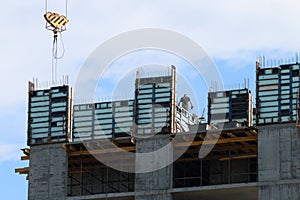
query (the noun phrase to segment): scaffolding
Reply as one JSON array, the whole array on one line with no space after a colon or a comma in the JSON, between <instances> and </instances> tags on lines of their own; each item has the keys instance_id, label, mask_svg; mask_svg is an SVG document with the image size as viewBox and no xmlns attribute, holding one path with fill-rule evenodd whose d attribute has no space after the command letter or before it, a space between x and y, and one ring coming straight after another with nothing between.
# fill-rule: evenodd
<instances>
[{"instance_id":1,"label":"scaffolding","mask_svg":"<svg viewBox=\"0 0 300 200\"><path fill-rule=\"evenodd\" d=\"M112 169L100 163L96 160L89 156L80 156L78 157L69 157L68 178L68 196L79 196L99 194L115 193L130 192L134 191L134 181L135 175L132 173L127 173Z\"/></svg>"},{"instance_id":2,"label":"scaffolding","mask_svg":"<svg viewBox=\"0 0 300 200\"><path fill-rule=\"evenodd\" d=\"M216 145L208 155L203 159L197 159L198 153L202 145L198 146L194 144L201 144L201 140L197 142L197 138L183 155L173 164L174 175L173 188L188 187L203 186L225 184L257 182L257 132L254 128L244 129L237 128L237 129L223 130L221 136ZM198 133L199 137L206 137L205 133ZM214 133L206 133L210 134Z\"/></svg>"},{"instance_id":3,"label":"scaffolding","mask_svg":"<svg viewBox=\"0 0 300 200\"><path fill-rule=\"evenodd\" d=\"M253 127L237 128L223 130L219 139L216 145L208 155L203 159L198 159L198 153L206 136L211 139L207 142L213 141L217 133L213 131L198 132L195 138L186 151L177 161L173 163L173 188L189 187L213 185L224 184L257 182L257 130ZM92 156L108 157L111 162L122 159L123 164L131 164L126 161L127 158L120 158L115 149L103 148L101 140L86 143L89 147L93 146L94 149L86 149L82 143L69 143L64 146L68 153L68 158L69 162L68 169L68 191L69 196L74 196L126 192L134 191L135 175L131 173L119 172L104 165ZM130 137L125 138L117 138L110 141L121 149L134 153L136 149L135 144L131 142ZM186 132L175 137L170 134L170 141L177 138L180 142L176 143L175 149L185 148L190 142L185 142L185 137L192 136L192 133Z\"/></svg>"}]
</instances>

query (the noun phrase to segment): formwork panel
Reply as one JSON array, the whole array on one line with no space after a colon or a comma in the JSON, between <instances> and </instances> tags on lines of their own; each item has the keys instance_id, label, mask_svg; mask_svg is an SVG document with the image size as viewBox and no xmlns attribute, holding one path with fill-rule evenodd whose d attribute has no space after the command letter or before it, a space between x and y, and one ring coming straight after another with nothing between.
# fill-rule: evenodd
<instances>
[{"instance_id":1,"label":"formwork panel","mask_svg":"<svg viewBox=\"0 0 300 200\"><path fill-rule=\"evenodd\" d=\"M51 87L52 88L41 90L35 90L33 83L29 82L29 92L28 115L28 139L27 141L28 145L32 145L48 143L55 142L66 142L71 140L72 120L72 89L67 85Z\"/></svg>"},{"instance_id":2,"label":"formwork panel","mask_svg":"<svg viewBox=\"0 0 300 200\"><path fill-rule=\"evenodd\" d=\"M74 122L73 137L73 141L90 140L104 138L112 138L130 136L133 125L133 112L134 100L122 100L124 101L101 102L89 104L82 104L74 106Z\"/></svg>"},{"instance_id":3,"label":"formwork panel","mask_svg":"<svg viewBox=\"0 0 300 200\"><path fill-rule=\"evenodd\" d=\"M214 124L231 122L235 121L236 122L242 123L247 126L252 126L252 98L251 91L247 89L242 89L238 90L222 91L213 92L209 92L208 97L208 124Z\"/></svg>"},{"instance_id":4,"label":"formwork panel","mask_svg":"<svg viewBox=\"0 0 300 200\"><path fill-rule=\"evenodd\" d=\"M299 78L300 71L299 70L299 64L291 64L281 65L278 67L260 68L259 64L258 62L256 70L256 105L257 109L256 124L258 125L274 123L283 123L294 122L297 120L297 116L296 109L300 83Z\"/></svg>"}]
</instances>

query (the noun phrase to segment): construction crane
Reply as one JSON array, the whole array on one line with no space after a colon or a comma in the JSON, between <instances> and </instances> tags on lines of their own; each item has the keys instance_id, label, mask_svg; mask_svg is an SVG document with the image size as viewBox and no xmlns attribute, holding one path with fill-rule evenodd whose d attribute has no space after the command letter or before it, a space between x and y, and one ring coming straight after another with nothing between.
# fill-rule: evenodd
<instances>
[{"instance_id":1,"label":"construction crane","mask_svg":"<svg viewBox=\"0 0 300 200\"><path fill-rule=\"evenodd\" d=\"M65 50L63 41L62 36L62 32L67 30L66 29L66 25L69 21L67 17L68 4L68 0L65 0L65 14L63 15L56 13L48 11L48 0L45 0L45 12L44 17L46 21L46 29L52 31L54 36L53 38L52 55L52 83L56 83L57 79L57 60L62 58L64 55ZM62 51L60 55L58 55L58 35L60 35L60 39L62 48Z\"/></svg>"}]
</instances>

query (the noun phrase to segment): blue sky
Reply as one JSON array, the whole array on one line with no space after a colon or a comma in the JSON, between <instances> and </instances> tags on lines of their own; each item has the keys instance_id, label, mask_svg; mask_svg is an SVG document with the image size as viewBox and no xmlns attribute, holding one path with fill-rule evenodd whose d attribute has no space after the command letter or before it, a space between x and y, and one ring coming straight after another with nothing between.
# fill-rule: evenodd
<instances>
[{"instance_id":1,"label":"blue sky","mask_svg":"<svg viewBox=\"0 0 300 200\"><path fill-rule=\"evenodd\" d=\"M193 40L203 47L215 63L221 73L226 88L233 89L235 84L243 83L243 78L250 78L250 88L254 90L255 61L258 56L264 55L270 59L283 59L293 57L295 52L300 50L299 46L300 24L299 1L293 0L280 1L276 0L226 0L218 0L210 1L198 0L182 1L178 0L152 1L141 0L137 1L124 0L120 1L88 0L84 1L74 0L69 1L68 17L70 21L67 31L63 33L66 50L65 56L59 63L59 76L69 74L71 86L75 81L78 73L88 55L99 45L111 37L124 32L140 28L158 28L169 29L185 35ZM44 29L45 23L43 17L45 11L44 1L36 0L13 0L3 2L0 21L0 31L1 57L0 61L1 71L0 75L2 96L0 100L0 131L1 135L0 144L0 173L1 183L0 190L2 199L27 199L27 184L25 177L14 173L14 168L26 166L27 162L19 161L21 153L20 149L26 146L27 81L35 77L42 81L49 81L51 77L51 55L52 33ZM64 2L48 0L48 10L64 13ZM168 63L171 57L159 58L149 56L157 62ZM122 69L133 63L130 59L126 64L125 59L118 62ZM107 78L115 78L114 74L107 74ZM103 92L103 96L110 95ZM202 95L206 98L206 94Z\"/></svg>"}]
</instances>

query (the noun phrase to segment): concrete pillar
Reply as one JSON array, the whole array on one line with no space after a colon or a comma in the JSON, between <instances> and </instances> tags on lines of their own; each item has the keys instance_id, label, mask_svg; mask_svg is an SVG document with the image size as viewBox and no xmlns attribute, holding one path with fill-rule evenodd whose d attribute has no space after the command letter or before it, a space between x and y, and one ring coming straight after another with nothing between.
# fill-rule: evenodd
<instances>
[{"instance_id":1,"label":"concrete pillar","mask_svg":"<svg viewBox=\"0 0 300 200\"><path fill-rule=\"evenodd\" d=\"M30 149L30 164L29 179L29 183L28 200L62 200L66 199L67 195L67 168L68 160L66 151L63 148L62 142L57 144L52 144L32 146Z\"/></svg>"},{"instance_id":2,"label":"concrete pillar","mask_svg":"<svg viewBox=\"0 0 300 200\"><path fill-rule=\"evenodd\" d=\"M300 131L293 122L289 124L279 124L262 126L258 127L258 164L259 196L259 200L296 200L300 199Z\"/></svg>"},{"instance_id":3,"label":"concrete pillar","mask_svg":"<svg viewBox=\"0 0 300 200\"><path fill-rule=\"evenodd\" d=\"M173 166L172 164L160 169L155 171L151 171L146 173L136 173L135 178L135 200L172 200L172 196L168 191L173 185ZM166 145L170 142L169 135L157 135L150 138L136 138L136 153L150 153L160 149ZM167 162L168 159L173 158L173 152L163 152L159 159L155 162ZM146 163L141 159L137 157L136 162L136 166L139 168L144 167Z\"/></svg>"}]
</instances>

